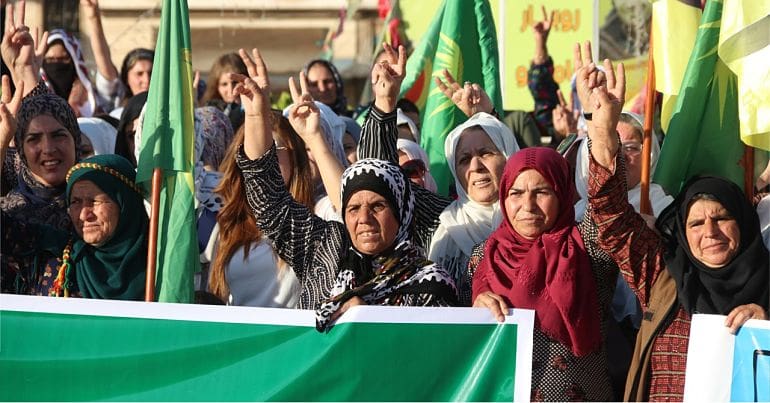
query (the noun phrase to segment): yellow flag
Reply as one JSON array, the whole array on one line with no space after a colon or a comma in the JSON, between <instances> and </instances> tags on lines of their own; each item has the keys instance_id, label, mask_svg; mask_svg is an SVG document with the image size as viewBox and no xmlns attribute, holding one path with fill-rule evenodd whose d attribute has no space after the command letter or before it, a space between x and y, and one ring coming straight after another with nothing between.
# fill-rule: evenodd
<instances>
[{"instance_id":1,"label":"yellow flag","mask_svg":"<svg viewBox=\"0 0 770 403\"><path fill-rule=\"evenodd\" d=\"M738 83L738 106L741 141L750 146L770 151L770 0L724 0L722 23L719 39L718 55L737 77Z\"/></svg>"}]
</instances>

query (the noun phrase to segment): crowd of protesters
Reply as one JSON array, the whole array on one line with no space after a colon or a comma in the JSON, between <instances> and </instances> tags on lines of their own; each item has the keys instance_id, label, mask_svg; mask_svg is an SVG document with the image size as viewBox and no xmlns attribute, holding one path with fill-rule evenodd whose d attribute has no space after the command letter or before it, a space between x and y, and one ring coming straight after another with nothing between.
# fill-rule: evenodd
<instances>
[{"instance_id":1,"label":"crowd of protesters","mask_svg":"<svg viewBox=\"0 0 770 403\"><path fill-rule=\"evenodd\" d=\"M662 139L654 135L649 151L642 144L642 117L622 110L626 94L624 66L593 60L590 44L575 45L572 110L555 84L547 43L551 20L543 8L543 19L532 26L536 49L529 72L529 86L536 103L534 111L496 111L482 86L469 82L460 83L446 70L436 85L469 119L451 130L443 146L456 197L447 198L432 177L428 155L419 145L423 117L413 103L398 97L406 68L407 50L384 45L371 69L372 101L363 108L347 103L341 74L329 60L310 60L289 83L292 104L284 110L271 110L269 64L257 50L235 50L216 58L195 108L195 189L198 242L203 269L195 284L200 303L316 310L317 328L325 332L351 305L472 306L489 310L500 321L512 307L535 310L531 399L536 400L682 400L691 316L695 313L726 315L726 331L736 332L748 319L767 319L770 306L770 196L766 196L770 168L759 176L754 204L730 180L708 176L693 177L674 198L653 182L649 194L653 215L640 214L641 155L650 153L653 171ZM0 164L2 168L2 293L48 296L140 300L144 297L148 221L143 191L134 183L143 116L153 64L152 49L130 50L118 72L103 33L98 0L81 0L97 70L89 75L79 41L63 30L42 31L24 26L22 6L7 5L1 55L11 74L3 77L0 110ZM362 108L361 126L349 116Z\"/></svg>"}]
</instances>

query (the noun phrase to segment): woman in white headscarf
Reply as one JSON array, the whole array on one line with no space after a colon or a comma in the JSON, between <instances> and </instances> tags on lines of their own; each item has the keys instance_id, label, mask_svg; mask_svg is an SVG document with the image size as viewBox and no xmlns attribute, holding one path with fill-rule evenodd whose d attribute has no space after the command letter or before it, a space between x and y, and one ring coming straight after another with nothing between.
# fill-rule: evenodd
<instances>
[{"instance_id":1,"label":"woman in white headscarf","mask_svg":"<svg viewBox=\"0 0 770 403\"><path fill-rule=\"evenodd\" d=\"M399 152L399 164L407 177L414 182L432 192L437 192L437 185L430 171L430 161L425 151L417 143L405 139L399 138L396 145ZM413 166L413 162L419 162L419 170L415 170ZM418 175L417 179L414 175Z\"/></svg>"},{"instance_id":2,"label":"woman in white headscarf","mask_svg":"<svg viewBox=\"0 0 770 403\"><path fill-rule=\"evenodd\" d=\"M621 147L626 157L628 195L628 201L638 213L640 209L641 191L641 153L643 128L642 127L642 116L629 112L622 112L618 125L618 131L621 137ZM588 172L589 158L587 141L583 140L577 154L575 173L575 184L581 199L575 205L575 216L578 221L582 221L587 204ZM649 197L654 216L657 217L663 209L673 201L672 197L666 194L661 186L650 182ZM654 137L650 153L650 177L654 174L660 151L660 146Z\"/></svg>"},{"instance_id":3,"label":"woman in white headscarf","mask_svg":"<svg viewBox=\"0 0 770 403\"><path fill-rule=\"evenodd\" d=\"M82 117L77 119L78 125L81 131L85 136L82 140L81 156L84 158L94 155L113 154L114 152L117 134L117 129L112 125L103 119L96 117ZM90 148L87 146L90 142Z\"/></svg>"},{"instance_id":4,"label":"woman in white headscarf","mask_svg":"<svg viewBox=\"0 0 770 403\"><path fill-rule=\"evenodd\" d=\"M519 151L519 147L511 130L492 115L480 111L449 133L445 141L445 153L448 165L455 179L457 199L447 206L440 215L440 223L433 235L429 251L429 259L441 265L453 276L460 292L461 303L468 302L464 291L470 283L471 278L466 278L466 268L474 246L487 238L501 222L502 217L498 201L499 197L498 187L505 163L510 156Z\"/></svg>"}]
</instances>

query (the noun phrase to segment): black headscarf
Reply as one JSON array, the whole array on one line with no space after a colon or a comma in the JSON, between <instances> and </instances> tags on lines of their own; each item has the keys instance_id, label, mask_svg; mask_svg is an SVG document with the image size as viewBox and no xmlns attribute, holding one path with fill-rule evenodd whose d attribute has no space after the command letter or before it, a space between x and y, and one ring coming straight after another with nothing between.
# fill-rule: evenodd
<instances>
[{"instance_id":1,"label":"black headscarf","mask_svg":"<svg viewBox=\"0 0 770 403\"><path fill-rule=\"evenodd\" d=\"M127 133L132 131L134 120L138 118L147 100L148 92L143 92L130 98L125 106L118 125L115 149L115 154L120 155L129 160L136 167L136 158L134 154L134 149L130 149L127 138Z\"/></svg>"},{"instance_id":2,"label":"black headscarf","mask_svg":"<svg viewBox=\"0 0 770 403\"><path fill-rule=\"evenodd\" d=\"M770 262L768 252L762 241L757 213L738 186L728 180L716 177L704 176L691 179L677 197L674 202L663 211L657 221L656 226L663 236L665 244L665 253L664 257L668 270L676 282L678 299L687 312L726 315L735 307L746 304L753 303L760 305L767 311L770 304ZM713 195L735 219L740 229L740 241L738 251L734 258L725 266L717 269L707 267L692 255L687 241L685 229L688 211L694 197L700 194Z\"/></svg>"},{"instance_id":3,"label":"black headscarf","mask_svg":"<svg viewBox=\"0 0 770 403\"><path fill-rule=\"evenodd\" d=\"M336 91L336 98L333 105L327 105L337 114L341 116L349 116L350 114L347 108L347 101L344 92L344 88L343 81L336 67L331 62L321 59L315 59L307 63L303 69L305 75L307 76L309 69L316 64L320 64L326 67L332 74L335 83Z\"/></svg>"}]
</instances>

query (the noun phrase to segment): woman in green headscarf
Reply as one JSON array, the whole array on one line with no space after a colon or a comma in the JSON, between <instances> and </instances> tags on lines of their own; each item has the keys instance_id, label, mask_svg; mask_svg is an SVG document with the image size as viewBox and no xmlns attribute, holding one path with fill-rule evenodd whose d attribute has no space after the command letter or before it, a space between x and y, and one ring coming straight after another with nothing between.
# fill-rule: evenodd
<instances>
[{"instance_id":1,"label":"woman in green headscarf","mask_svg":"<svg viewBox=\"0 0 770 403\"><path fill-rule=\"evenodd\" d=\"M12 255L33 253L37 258L34 267L23 272L8 273L3 261L3 275L15 275L15 283L25 285L29 294L59 296L81 296L87 298L141 300L144 294L145 272L147 249L146 235L149 221L143 205L141 190L135 183L135 173L129 161L117 155L98 155L85 160L73 166L67 174L66 195L69 215L73 224L73 231L68 233L45 226L17 222L3 213L3 222L2 249Z\"/></svg>"}]
</instances>

